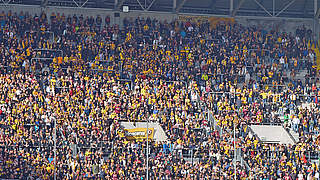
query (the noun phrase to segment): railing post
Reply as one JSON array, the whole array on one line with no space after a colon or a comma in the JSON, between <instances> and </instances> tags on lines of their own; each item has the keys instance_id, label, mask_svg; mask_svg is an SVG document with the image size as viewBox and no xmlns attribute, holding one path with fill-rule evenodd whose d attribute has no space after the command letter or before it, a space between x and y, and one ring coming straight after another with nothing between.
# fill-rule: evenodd
<instances>
[{"instance_id":1,"label":"railing post","mask_svg":"<svg viewBox=\"0 0 320 180\"><path fill-rule=\"evenodd\" d=\"M309 161L309 163L311 158L310 154L311 156L310 149L308 152L309 156L308 154L309 158L308 157Z\"/></svg>"},{"instance_id":2,"label":"railing post","mask_svg":"<svg viewBox=\"0 0 320 180\"><path fill-rule=\"evenodd\" d=\"M191 150L191 154L192 166L193 164L193 147Z\"/></svg>"}]
</instances>

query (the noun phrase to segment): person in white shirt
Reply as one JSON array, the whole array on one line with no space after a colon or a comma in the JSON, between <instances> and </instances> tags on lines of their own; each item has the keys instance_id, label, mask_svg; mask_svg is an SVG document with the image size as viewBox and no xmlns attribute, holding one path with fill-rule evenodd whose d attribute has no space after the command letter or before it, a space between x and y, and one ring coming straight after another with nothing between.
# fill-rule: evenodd
<instances>
[{"instance_id":1,"label":"person in white shirt","mask_svg":"<svg viewBox=\"0 0 320 180\"><path fill-rule=\"evenodd\" d=\"M315 175L314 178L318 180L320 177L318 170L316 173L315 171Z\"/></svg>"},{"instance_id":2,"label":"person in white shirt","mask_svg":"<svg viewBox=\"0 0 320 180\"><path fill-rule=\"evenodd\" d=\"M298 180L304 180L304 176L303 176L302 172L299 172L298 176Z\"/></svg>"},{"instance_id":3,"label":"person in white shirt","mask_svg":"<svg viewBox=\"0 0 320 180\"><path fill-rule=\"evenodd\" d=\"M250 74L247 72L245 76L245 83L248 84L250 79Z\"/></svg>"},{"instance_id":4,"label":"person in white shirt","mask_svg":"<svg viewBox=\"0 0 320 180\"><path fill-rule=\"evenodd\" d=\"M299 118L296 116L294 116L292 123L293 121L293 129L296 133L298 131L298 127L300 122Z\"/></svg>"},{"instance_id":5,"label":"person in white shirt","mask_svg":"<svg viewBox=\"0 0 320 180\"><path fill-rule=\"evenodd\" d=\"M283 57L281 57L280 60L280 64L283 65L284 65L285 62Z\"/></svg>"}]
</instances>

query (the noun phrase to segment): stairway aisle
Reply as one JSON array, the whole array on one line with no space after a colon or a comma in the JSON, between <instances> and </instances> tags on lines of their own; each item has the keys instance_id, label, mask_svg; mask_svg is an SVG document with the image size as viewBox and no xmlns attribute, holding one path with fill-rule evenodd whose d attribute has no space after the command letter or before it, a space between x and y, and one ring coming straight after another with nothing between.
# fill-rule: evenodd
<instances>
[{"instance_id":1,"label":"stairway aisle","mask_svg":"<svg viewBox=\"0 0 320 180\"><path fill-rule=\"evenodd\" d=\"M290 128L289 127L289 132L295 140L297 142L299 142L299 134L295 132Z\"/></svg>"},{"instance_id":2,"label":"stairway aisle","mask_svg":"<svg viewBox=\"0 0 320 180\"><path fill-rule=\"evenodd\" d=\"M319 47L315 47L317 46L313 44L311 46L309 41L308 46L308 48L313 50L315 52L316 56L316 67L319 72L320 69L320 54Z\"/></svg>"}]
</instances>

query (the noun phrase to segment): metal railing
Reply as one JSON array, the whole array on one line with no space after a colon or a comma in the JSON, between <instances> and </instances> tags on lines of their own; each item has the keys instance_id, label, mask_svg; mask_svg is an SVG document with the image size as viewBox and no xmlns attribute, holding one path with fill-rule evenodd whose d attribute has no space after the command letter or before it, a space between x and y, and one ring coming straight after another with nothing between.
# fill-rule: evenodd
<instances>
[{"instance_id":1,"label":"metal railing","mask_svg":"<svg viewBox=\"0 0 320 180\"><path fill-rule=\"evenodd\" d=\"M55 38L54 32L50 31L25 31L25 36L28 36L28 34L39 34L37 35L45 34L46 33L50 35L48 36L52 39L50 39L52 43L54 42L54 38Z\"/></svg>"},{"instance_id":2,"label":"metal railing","mask_svg":"<svg viewBox=\"0 0 320 180\"><path fill-rule=\"evenodd\" d=\"M44 61L51 61L52 63L53 59L54 58L40 58L34 57L36 58L31 58L31 65L32 63L32 62L37 60Z\"/></svg>"},{"instance_id":3,"label":"metal railing","mask_svg":"<svg viewBox=\"0 0 320 180\"><path fill-rule=\"evenodd\" d=\"M253 149L248 149L246 153L250 154L252 153L256 154L261 153L263 153L267 156L264 156L268 159L274 159L276 157L280 157L283 152L284 151L278 150L263 149L259 150ZM294 150L290 150L286 152L296 153L300 157L304 154L309 162L312 160L319 160L320 156L320 152L319 151L311 150L298 150L300 151Z\"/></svg>"},{"instance_id":4,"label":"metal railing","mask_svg":"<svg viewBox=\"0 0 320 180\"><path fill-rule=\"evenodd\" d=\"M130 83L130 89L133 90L134 88L134 86L133 88L134 84L132 80L126 79L117 79L116 81L127 83Z\"/></svg>"},{"instance_id":5,"label":"metal railing","mask_svg":"<svg viewBox=\"0 0 320 180\"><path fill-rule=\"evenodd\" d=\"M205 39L206 43L211 45L212 43L218 45L224 44L222 43L224 42L220 39L206 39L206 41Z\"/></svg>"},{"instance_id":6,"label":"metal railing","mask_svg":"<svg viewBox=\"0 0 320 180\"><path fill-rule=\"evenodd\" d=\"M167 83L183 83L184 84L186 89L188 89L188 83L186 81L180 80L178 81L164 81Z\"/></svg>"},{"instance_id":7,"label":"metal railing","mask_svg":"<svg viewBox=\"0 0 320 180\"><path fill-rule=\"evenodd\" d=\"M57 49L49 49L44 48L40 49L33 49L33 51L38 51L43 52L44 51L53 52L60 53L60 55L59 53L60 57L64 57L64 55L63 50Z\"/></svg>"}]
</instances>

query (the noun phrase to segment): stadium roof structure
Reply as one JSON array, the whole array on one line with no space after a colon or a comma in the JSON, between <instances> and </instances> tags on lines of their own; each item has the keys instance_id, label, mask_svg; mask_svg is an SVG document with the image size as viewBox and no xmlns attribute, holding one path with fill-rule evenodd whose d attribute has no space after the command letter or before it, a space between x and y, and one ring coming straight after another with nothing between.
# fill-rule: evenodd
<instances>
[{"instance_id":1,"label":"stadium roof structure","mask_svg":"<svg viewBox=\"0 0 320 180\"><path fill-rule=\"evenodd\" d=\"M318 18L320 14L320 10L318 6L320 0L1 0L0 2L6 5L11 4L34 5L38 5L43 7L48 6L56 6L82 8L99 8L118 11L122 11L122 6L129 6L130 11L135 10L141 11L158 12L201 14L223 16L234 16L275 17L298 18Z\"/></svg>"}]
</instances>

